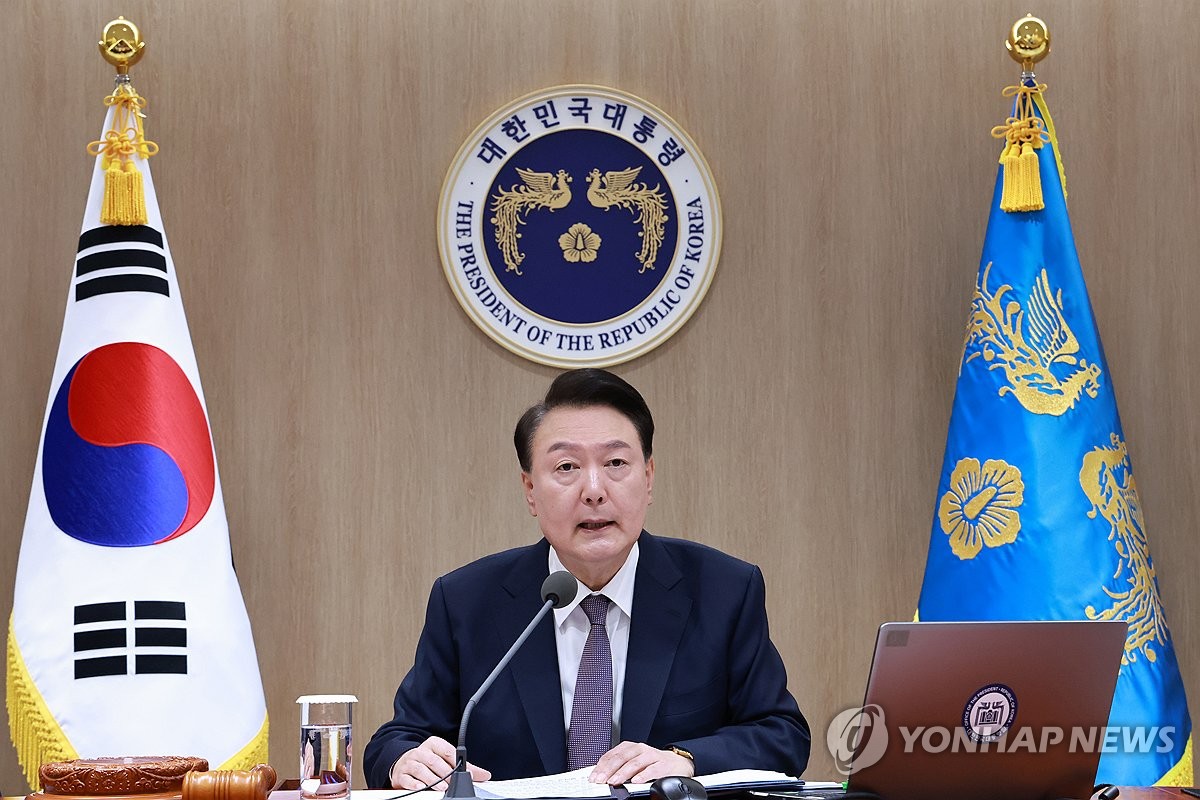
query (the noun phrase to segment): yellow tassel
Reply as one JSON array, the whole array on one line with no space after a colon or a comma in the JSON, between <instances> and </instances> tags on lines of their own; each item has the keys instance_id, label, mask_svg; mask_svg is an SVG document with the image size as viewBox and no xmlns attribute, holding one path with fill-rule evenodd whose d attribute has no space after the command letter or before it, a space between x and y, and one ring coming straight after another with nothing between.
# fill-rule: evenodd
<instances>
[{"instance_id":1,"label":"yellow tassel","mask_svg":"<svg viewBox=\"0 0 1200 800\"><path fill-rule=\"evenodd\" d=\"M101 222L111 225L144 225L148 222L144 189L143 178L134 161L126 160L123 166L115 159L105 174L105 192L100 215Z\"/></svg>"},{"instance_id":2,"label":"yellow tassel","mask_svg":"<svg viewBox=\"0 0 1200 800\"><path fill-rule=\"evenodd\" d=\"M1004 165L1003 186L1001 201L1001 209L1007 212L1026 212L1044 209L1044 203L1041 185L1039 160L1035 147L1027 142L1023 144L1012 143L1007 147L1002 161Z\"/></svg>"},{"instance_id":3,"label":"yellow tassel","mask_svg":"<svg viewBox=\"0 0 1200 800\"><path fill-rule=\"evenodd\" d=\"M1015 189L1018 179L1017 174L1020 168L1019 146L1010 142L1005 148L1000 159L1000 163L1003 169L1002 180L1001 208L1007 211L1011 210L1016 206Z\"/></svg>"},{"instance_id":4,"label":"yellow tassel","mask_svg":"<svg viewBox=\"0 0 1200 800\"><path fill-rule=\"evenodd\" d=\"M1005 149L1003 185L1001 208L1007 212L1026 212L1044 209L1044 203L1041 185L1039 159L1034 145L1027 142L1023 144L1012 143Z\"/></svg>"},{"instance_id":5,"label":"yellow tassel","mask_svg":"<svg viewBox=\"0 0 1200 800\"><path fill-rule=\"evenodd\" d=\"M1020 159L1023 168L1020 200L1021 198L1022 211L1032 211L1045 209L1041 185L1039 157L1033 144L1027 142L1022 145Z\"/></svg>"},{"instance_id":6,"label":"yellow tassel","mask_svg":"<svg viewBox=\"0 0 1200 800\"><path fill-rule=\"evenodd\" d=\"M157 145L144 138L141 109L145 107L145 101L130 85L120 85L104 102L114 108L112 123L104 138L88 145L89 154L102 156L101 165L105 172L104 192L99 219L105 224L130 226L147 224L148 218L143 177L136 163L138 157L145 159L157 153Z\"/></svg>"},{"instance_id":7,"label":"yellow tassel","mask_svg":"<svg viewBox=\"0 0 1200 800\"><path fill-rule=\"evenodd\" d=\"M1042 123L1035 112L1035 100L1045 88L1044 84L1022 84L1004 89L1004 95L1016 98L1013 116L1009 117L1004 125L993 128L992 136L1007 141L999 162L1003 168L1000 207L1004 212L1024 212L1040 210L1045 207L1041 185L1039 157L1037 151L1048 137Z\"/></svg>"}]
</instances>

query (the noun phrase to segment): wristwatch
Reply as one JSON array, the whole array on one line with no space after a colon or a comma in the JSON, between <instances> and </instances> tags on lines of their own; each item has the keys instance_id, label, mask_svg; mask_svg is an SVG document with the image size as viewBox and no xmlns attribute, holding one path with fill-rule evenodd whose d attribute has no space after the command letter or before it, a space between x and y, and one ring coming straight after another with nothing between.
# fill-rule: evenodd
<instances>
[{"instance_id":1,"label":"wristwatch","mask_svg":"<svg viewBox=\"0 0 1200 800\"><path fill-rule=\"evenodd\" d=\"M664 748L666 750L683 757L694 763L694 758L693 754L686 750L673 745L671 745Z\"/></svg>"}]
</instances>

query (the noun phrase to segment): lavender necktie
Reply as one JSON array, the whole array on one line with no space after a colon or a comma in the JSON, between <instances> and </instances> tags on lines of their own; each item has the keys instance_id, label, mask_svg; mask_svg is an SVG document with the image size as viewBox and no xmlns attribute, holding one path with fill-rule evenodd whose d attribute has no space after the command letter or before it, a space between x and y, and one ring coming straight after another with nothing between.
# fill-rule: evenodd
<instances>
[{"instance_id":1,"label":"lavender necktie","mask_svg":"<svg viewBox=\"0 0 1200 800\"><path fill-rule=\"evenodd\" d=\"M583 599L580 604L590 623L589 633L584 646L575 685L568 739L568 770L574 770L595 764L612 747L613 698L612 661L610 644L605 625L610 600L606 596L593 594Z\"/></svg>"}]
</instances>

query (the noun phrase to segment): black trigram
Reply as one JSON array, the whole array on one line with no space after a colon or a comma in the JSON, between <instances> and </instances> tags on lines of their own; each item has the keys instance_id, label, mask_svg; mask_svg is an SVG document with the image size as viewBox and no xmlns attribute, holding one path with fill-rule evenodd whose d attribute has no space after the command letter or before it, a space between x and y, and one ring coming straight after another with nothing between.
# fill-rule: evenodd
<instances>
[{"instance_id":1,"label":"black trigram","mask_svg":"<svg viewBox=\"0 0 1200 800\"><path fill-rule=\"evenodd\" d=\"M132 657L134 674L187 674L187 637L185 603L172 601L133 601L133 624L129 625L128 602L120 601L74 606L74 666L76 679L130 674L130 657ZM131 649L129 638L131 631L133 638Z\"/></svg>"},{"instance_id":2,"label":"black trigram","mask_svg":"<svg viewBox=\"0 0 1200 800\"><path fill-rule=\"evenodd\" d=\"M144 271L150 269L168 273L162 233L147 226L103 226L86 231L80 236L76 265L75 301L79 301L100 295L117 292L149 292L170 296L167 278ZM126 245L121 247L93 250L99 246ZM100 271L104 274L85 277Z\"/></svg>"}]
</instances>

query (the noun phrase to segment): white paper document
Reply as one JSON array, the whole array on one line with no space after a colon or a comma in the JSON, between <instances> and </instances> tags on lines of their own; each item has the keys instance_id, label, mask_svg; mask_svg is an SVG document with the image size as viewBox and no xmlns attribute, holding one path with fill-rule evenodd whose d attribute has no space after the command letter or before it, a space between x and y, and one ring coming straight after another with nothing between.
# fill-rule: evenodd
<instances>
[{"instance_id":1,"label":"white paper document","mask_svg":"<svg viewBox=\"0 0 1200 800\"><path fill-rule=\"evenodd\" d=\"M548 776L483 782L476 784L476 792L482 797L512 798L516 800L531 800L535 798L560 797L579 798L605 798L610 796L610 787L606 784L599 784L588 782L588 776L594 768L589 766L572 771Z\"/></svg>"},{"instance_id":2,"label":"white paper document","mask_svg":"<svg viewBox=\"0 0 1200 800\"><path fill-rule=\"evenodd\" d=\"M606 784L591 783L587 778L594 767L586 767L574 771L541 777L482 782L476 785L477 794L481 797L506 798L513 800L535 800L539 798L607 798L611 796L611 787ZM706 789L753 788L762 785L791 782L797 780L783 773L759 770L736 770L696 777ZM625 787L631 795L648 794L651 783L629 783ZM840 784L823 784L832 789Z\"/></svg>"}]
</instances>

